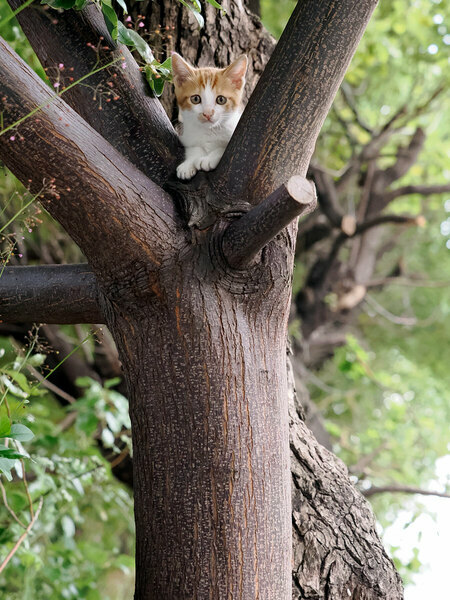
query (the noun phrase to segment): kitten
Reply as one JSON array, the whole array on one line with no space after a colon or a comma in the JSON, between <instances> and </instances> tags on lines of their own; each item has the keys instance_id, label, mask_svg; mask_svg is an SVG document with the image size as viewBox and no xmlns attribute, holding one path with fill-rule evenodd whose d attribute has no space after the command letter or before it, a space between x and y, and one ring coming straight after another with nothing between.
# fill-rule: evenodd
<instances>
[{"instance_id":1,"label":"kitten","mask_svg":"<svg viewBox=\"0 0 450 600\"><path fill-rule=\"evenodd\" d=\"M242 113L241 101L247 67L247 58L244 54L224 69L210 68L193 68L178 53L172 53L172 70L176 96L179 108L179 120L184 125L180 139L185 148L185 159L177 168L177 175L181 180L190 179L200 170L209 171L217 167Z\"/></svg>"}]
</instances>

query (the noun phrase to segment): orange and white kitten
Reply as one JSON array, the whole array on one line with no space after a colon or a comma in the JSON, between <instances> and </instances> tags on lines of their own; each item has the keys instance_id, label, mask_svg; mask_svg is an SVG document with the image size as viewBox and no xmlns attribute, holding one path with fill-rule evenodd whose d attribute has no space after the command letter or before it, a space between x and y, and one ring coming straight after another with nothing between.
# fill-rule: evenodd
<instances>
[{"instance_id":1,"label":"orange and white kitten","mask_svg":"<svg viewBox=\"0 0 450 600\"><path fill-rule=\"evenodd\" d=\"M247 58L244 54L224 69L212 68L194 68L177 53L172 53L172 70L176 96L179 108L179 119L183 127L180 139L185 148L185 159L177 168L177 175L181 180L190 179L200 170L209 171L216 168L235 129L242 112L241 101L247 67Z\"/></svg>"}]
</instances>

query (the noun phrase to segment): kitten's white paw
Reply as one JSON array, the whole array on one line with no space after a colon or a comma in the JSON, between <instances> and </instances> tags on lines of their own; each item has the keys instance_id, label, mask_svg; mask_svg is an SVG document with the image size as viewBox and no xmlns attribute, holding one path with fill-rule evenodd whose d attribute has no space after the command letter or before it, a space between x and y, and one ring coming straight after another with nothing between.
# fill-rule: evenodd
<instances>
[{"instance_id":1,"label":"kitten's white paw","mask_svg":"<svg viewBox=\"0 0 450 600\"><path fill-rule=\"evenodd\" d=\"M221 156L213 155L209 155L207 156L202 158L199 162L199 170L208 171L215 169L219 163Z\"/></svg>"},{"instance_id":2,"label":"kitten's white paw","mask_svg":"<svg viewBox=\"0 0 450 600\"><path fill-rule=\"evenodd\" d=\"M197 173L198 169L195 165L191 160L186 160L180 164L177 168L176 172L179 179L183 180L190 179Z\"/></svg>"}]
</instances>

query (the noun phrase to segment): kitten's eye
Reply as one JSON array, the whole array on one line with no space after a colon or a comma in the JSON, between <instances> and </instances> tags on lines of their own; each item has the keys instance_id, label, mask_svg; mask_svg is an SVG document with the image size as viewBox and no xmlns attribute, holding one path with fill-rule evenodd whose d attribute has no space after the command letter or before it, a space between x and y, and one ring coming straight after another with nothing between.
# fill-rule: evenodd
<instances>
[{"instance_id":1,"label":"kitten's eye","mask_svg":"<svg viewBox=\"0 0 450 600\"><path fill-rule=\"evenodd\" d=\"M227 102L227 98L225 96L221 95L218 95L216 99L216 103L220 105L223 105Z\"/></svg>"},{"instance_id":2,"label":"kitten's eye","mask_svg":"<svg viewBox=\"0 0 450 600\"><path fill-rule=\"evenodd\" d=\"M192 104L199 104L201 103L201 99L200 95L192 95L190 98Z\"/></svg>"}]
</instances>

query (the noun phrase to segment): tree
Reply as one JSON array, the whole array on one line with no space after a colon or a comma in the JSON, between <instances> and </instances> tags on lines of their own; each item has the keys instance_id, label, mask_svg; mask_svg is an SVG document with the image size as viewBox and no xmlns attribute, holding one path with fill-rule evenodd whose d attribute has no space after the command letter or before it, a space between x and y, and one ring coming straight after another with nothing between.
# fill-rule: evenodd
<instances>
[{"instance_id":1,"label":"tree","mask_svg":"<svg viewBox=\"0 0 450 600\"><path fill-rule=\"evenodd\" d=\"M209 176L201 174L186 186L169 179L182 150L159 102L146 96L133 58L109 39L93 6L77 14L61 14L54 25L45 16L23 11L22 25L42 62L69 64L75 55L74 78L86 75L97 58L113 64L96 76L111 81L118 99L96 112L82 85L67 91L64 97L77 112L51 93L2 42L1 83L5 127L14 123L18 135L2 136L0 157L41 198L43 206L64 226L90 261L82 282L78 278L80 267L4 271L2 320L26 318L48 322L106 321L116 340L128 385L133 430L135 509L137 528L137 571L136 598L223 597L233 593L242 597L288 598L290 582L290 483L288 463L285 339L296 228L291 219L312 206L311 188L303 181L317 134L375 3L300 2L253 95L218 170ZM370 510L350 484L343 467L314 440L292 407L294 478L297 491L293 515L297 543L295 579L300 596L387 598L401 597L401 585L377 538ZM30 312L18 300L18 292L36 275L41 282ZM106 45L95 45L100 32ZM39 105L39 114L24 118ZM284 109L274 116L274 105Z\"/></svg>"}]
</instances>

